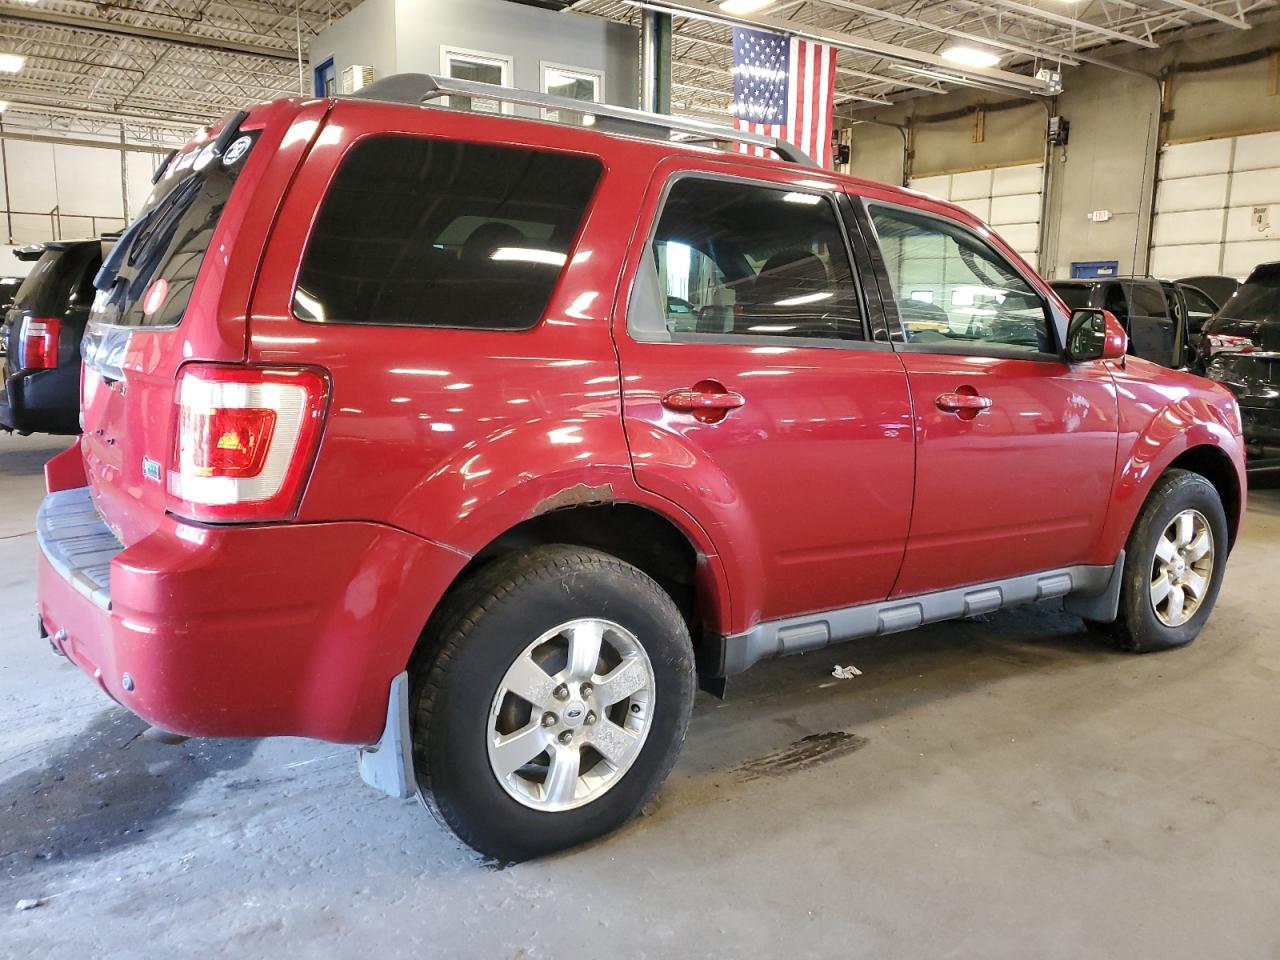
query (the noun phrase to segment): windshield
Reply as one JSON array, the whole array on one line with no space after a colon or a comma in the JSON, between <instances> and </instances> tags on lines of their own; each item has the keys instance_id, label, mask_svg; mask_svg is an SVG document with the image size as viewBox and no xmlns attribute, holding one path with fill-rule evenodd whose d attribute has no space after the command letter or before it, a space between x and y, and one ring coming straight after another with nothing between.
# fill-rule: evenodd
<instances>
[{"instance_id":1,"label":"windshield","mask_svg":"<svg viewBox=\"0 0 1280 960\"><path fill-rule=\"evenodd\" d=\"M1280 262L1258 266L1248 279L1220 309L1217 316L1238 321L1255 322L1280 322Z\"/></svg>"},{"instance_id":2,"label":"windshield","mask_svg":"<svg viewBox=\"0 0 1280 960\"><path fill-rule=\"evenodd\" d=\"M181 321L212 236L257 134L248 132L232 143L221 158L215 157L201 169L196 169L196 158L204 149L193 147L172 159L144 205L137 220L121 238L96 282L101 292L93 309L94 322L123 326L173 326Z\"/></svg>"}]
</instances>

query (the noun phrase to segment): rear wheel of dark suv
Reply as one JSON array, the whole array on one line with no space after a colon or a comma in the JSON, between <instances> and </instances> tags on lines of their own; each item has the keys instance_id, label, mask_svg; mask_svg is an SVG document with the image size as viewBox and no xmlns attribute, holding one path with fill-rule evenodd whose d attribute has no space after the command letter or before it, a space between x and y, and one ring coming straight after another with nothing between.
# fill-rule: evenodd
<instances>
[{"instance_id":1,"label":"rear wheel of dark suv","mask_svg":"<svg viewBox=\"0 0 1280 960\"><path fill-rule=\"evenodd\" d=\"M437 612L428 628L421 656L411 669L414 766L420 788L436 818L478 852L504 862L520 861L589 841L621 826L651 798L674 764L688 724L694 693L693 650L683 617L667 593L642 571L608 554L570 546L547 546L495 560L456 590Z\"/></svg>"}]
</instances>

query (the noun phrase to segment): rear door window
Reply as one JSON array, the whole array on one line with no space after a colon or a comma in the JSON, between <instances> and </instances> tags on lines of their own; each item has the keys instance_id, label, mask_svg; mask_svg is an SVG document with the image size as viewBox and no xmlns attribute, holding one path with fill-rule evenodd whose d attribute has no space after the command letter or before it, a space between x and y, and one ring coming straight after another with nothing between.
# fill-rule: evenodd
<instances>
[{"instance_id":1,"label":"rear door window","mask_svg":"<svg viewBox=\"0 0 1280 960\"><path fill-rule=\"evenodd\" d=\"M519 148L396 135L378 135L361 140L346 154L322 203L303 260L293 300L295 315L311 322L489 329L528 329L541 319L570 253L603 168L598 159Z\"/></svg>"},{"instance_id":2,"label":"rear door window","mask_svg":"<svg viewBox=\"0 0 1280 960\"><path fill-rule=\"evenodd\" d=\"M865 340L858 292L841 225L831 198L820 194L730 180L683 177L671 186L652 242L649 281L656 274L659 301L665 311L665 331L632 329L645 336L776 337L833 340ZM638 313L642 323L652 321L648 314Z\"/></svg>"}]
</instances>

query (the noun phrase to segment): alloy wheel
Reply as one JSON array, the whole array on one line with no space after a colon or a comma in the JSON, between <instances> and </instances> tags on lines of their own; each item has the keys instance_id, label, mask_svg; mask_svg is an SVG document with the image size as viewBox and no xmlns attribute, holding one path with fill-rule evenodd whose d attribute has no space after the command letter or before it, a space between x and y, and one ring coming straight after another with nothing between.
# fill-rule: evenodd
<instances>
[{"instance_id":1,"label":"alloy wheel","mask_svg":"<svg viewBox=\"0 0 1280 960\"><path fill-rule=\"evenodd\" d=\"M493 773L506 792L523 805L545 812L567 811L596 799L621 780L640 752L649 731L654 711L655 681L649 657L635 636L619 624L598 618L582 618L559 625L534 640L507 669L491 705L488 730L488 755Z\"/></svg>"},{"instance_id":2,"label":"alloy wheel","mask_svg":"<svg viewBox=\"0 0 1280 960\"><path fill-rule=\"evenodd\" d=\"M1174 516L1157 540L1151 573L1150 594L1153 611L1164 626L1177 627L1187 622L1200 608L1207 594L1214 567L1215 551L1212 531L1205 517L1197 510L1187 509Z\"/></svg>"}]
</instances>

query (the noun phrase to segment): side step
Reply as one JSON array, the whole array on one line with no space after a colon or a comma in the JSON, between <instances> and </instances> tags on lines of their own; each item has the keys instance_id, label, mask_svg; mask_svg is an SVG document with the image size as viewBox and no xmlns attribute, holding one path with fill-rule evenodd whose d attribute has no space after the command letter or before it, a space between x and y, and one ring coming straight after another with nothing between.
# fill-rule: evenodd
<instances>
[{"instance_id":1,"label":"side step","mask_svg":"<svg viewBox=\"0 0 1280 960\"><path fill-rule=\"evenodd\" d=\"M718 651L712 643L700 666L707 677L726 677L742 671L761 660L818 649L834 643L910 630L925 624L987 613L1006 607L1066 596L1068 611L1096 620L1114 619L1124 557L1123 551L1115 564L1100 566L1081 565L940 591L909 598L899 598L761 623L745 633L721 638Z\"/></svg>"}]
</instances>

